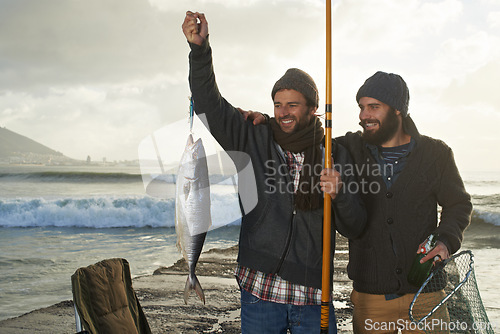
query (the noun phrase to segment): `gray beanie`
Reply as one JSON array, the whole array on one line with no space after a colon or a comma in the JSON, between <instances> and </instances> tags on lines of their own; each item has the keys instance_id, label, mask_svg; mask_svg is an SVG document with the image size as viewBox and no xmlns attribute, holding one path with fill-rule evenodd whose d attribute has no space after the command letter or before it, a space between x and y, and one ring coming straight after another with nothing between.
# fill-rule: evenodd
<instances>
[{"instance_id":1,"label":"gray beanie","mask_svg":"<svg viewBox=\"0 0 500 334\"><path fill-rule=\"evenodd\" d=\"M316 107L320 106L318 105L319 99L318 90L314 81L310 75L303 71L299 69L295 68L289 68L286 72L275 84L272 90L272 99L274 100L275 95L279 90L286 89L292 89L297 91L303 94L308 102L308 103L312 103Z\"/></svg>"},{"instance_id":2,"label":"gray beanie","mask_svg":"<svg viewBox=\"0 0 500 334\"><path fill-rule=\"evenodd\" d=\"M363 97L370 97L378 100L400 111L405 118L408 114L409 98L409 91L407 86L402 77L396 74L379 71L374 74L374 75L367 79L357 92L356 99L357 103Z\"/></svg>"}]
</instances>

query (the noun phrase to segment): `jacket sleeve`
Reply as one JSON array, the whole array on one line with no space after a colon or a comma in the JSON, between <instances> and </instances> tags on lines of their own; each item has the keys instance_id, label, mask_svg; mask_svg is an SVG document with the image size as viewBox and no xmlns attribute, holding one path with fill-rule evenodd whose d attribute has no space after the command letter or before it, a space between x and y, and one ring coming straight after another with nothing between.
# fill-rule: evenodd
<instances>
[{"instance_id":1,"label":"jacket sleeve","mask_svg":"<svg viewBox=\"0 0 500 334\"><path fill-rule=\"evenodd\" d=\"M466 192L463 181L456 166L452 150L446 146L447 152L445 153L446 157L445 164L442 169L441 180L438 188L437 195L438 204L442 207L441 218L437 231L439 235L438 240L442 241L448 248L450 255L454 253L461 247L461 243L463 239L463 233L470 222L472 210L471 196Z\"/></svg>"},{"instance_id":2,"label":"jacket sleeve","mask_svg":"<svg viewBox=\"0 0 500 334\"><path fill-rule=\"evenodd\" d=\"M353 164L352 158L346 148L340 144L336 144L334 159L335 167L341 175L343 185L339 193L332 202L332 208L335 220L335 227L338 232L349 239L354 239L362 233L366 225L367 219L366 209L359 193L361 188L352 170Z\"/></svg>"},{"instance_id":3,"label":"jacket sleeve","mask_svg":"<svg viewBox=\"0 0 500 334\"><path fill-rule=\"evenodd\" d=\"M245 122L241 114L221 96L216 83L212 60L212 51L207 38L204 43L199 46L195 44L189 43L191 50L189 57L190 70L189 73L189 80L192 96L194 101L195 111L197 115L205 114L201 117L202 121L206 117L205 125L224 150L229 151L243 151L245 143L248 137L248 132L251 126L251 122Z\"/></svg>"}]
</instances>

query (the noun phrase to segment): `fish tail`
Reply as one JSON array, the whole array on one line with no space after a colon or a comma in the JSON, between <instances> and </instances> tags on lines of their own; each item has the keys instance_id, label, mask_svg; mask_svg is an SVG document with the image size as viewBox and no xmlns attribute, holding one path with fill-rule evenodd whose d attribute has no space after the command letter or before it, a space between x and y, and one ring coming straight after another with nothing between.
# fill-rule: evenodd
<instances>
[{"instance_id":1,"label":"fish tail","mask_svg":"<svg viewBox=\"0 0 500 334\"><path fill-rule=\"evenodd\" d=\"M191 290L194 290L199 297L201 301L205 304L205 299L204 292L202 288L196 275L194 274L189 274L187 278L185 287L184 292L184 300L186 305L187 305L187 301Z\"/></svg>"}]
</instances>

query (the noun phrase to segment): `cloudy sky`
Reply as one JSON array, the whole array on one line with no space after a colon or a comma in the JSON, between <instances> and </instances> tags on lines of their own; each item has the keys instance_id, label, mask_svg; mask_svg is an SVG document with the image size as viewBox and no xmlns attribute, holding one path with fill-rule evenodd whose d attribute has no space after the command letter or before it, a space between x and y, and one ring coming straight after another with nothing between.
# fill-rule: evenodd
<instances>
[{"instance_id":1,"label":"cloudy sky","mask_svg":"<svg viewBox=\"0 0 500 334\"><path fill-rule=\"evenodd\" d=\"M321 92L320 105L324 104L325 71L325 0L12 0L0 0L0 125L38 141L73 158L84 159L89 155L95 160L137 160L140 141L161 127L186 118L189 92L187 80L189 48L180 29L186 10L203 11L207 16L219 88L228 101L239 107L272 113L271 89L275 81L290 67L298 67L310 73L316 81ZM341 135L347 131L359 129L355 93L364 80L379 70L401 74L410 88L410 112L421 133L442 139L453 148L459 168L464 171L500 170L500 160L497 154L500 141L500 95L497 91L500 72L500 0L333 0L333 73L334 135ZM186 138L182 136L170 144L184 146Z\"/></svg>"}]
</instances>

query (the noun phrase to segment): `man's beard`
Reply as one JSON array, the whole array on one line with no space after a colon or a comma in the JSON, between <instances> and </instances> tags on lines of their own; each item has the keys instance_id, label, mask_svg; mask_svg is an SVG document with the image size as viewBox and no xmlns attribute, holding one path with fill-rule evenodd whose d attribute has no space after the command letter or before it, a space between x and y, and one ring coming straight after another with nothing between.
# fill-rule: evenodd
<instances>
[{"instance_id":1,"label":"man's beard","mask_svg":"<svg viewBox=\"0 0 500 334\"><path fill-rule=\"evenodd\" d=\"M308 117L306 116L310 113L311 109L309 108L306 114L300 115L300 117L298 117L294 115L288 115L284 117L281 117L277 120L283 132L283 129L281 123L282 120L287 119L293 119L295 122L295 126L291 132L288 134L293 134L298 132L306 128L314 121L315 121L315 116Z\"/></svg>"},{"instance_id":2,"label":"man's beard","mask_svg":"<svg viewBox=\"0 0 500 334\"><path fill-rule=\"evenodd\" d=\"M384 119L380 121L376 120L365 120L360 123L364 129L362 137L369 144L375 145L379 146L393 138L393 137L397 132L399 124L395 108L391 108ZM365 123L376 122L379 124L379 129L375 131L367 131L365 128Z\"/></svg>"}]
</instances>

